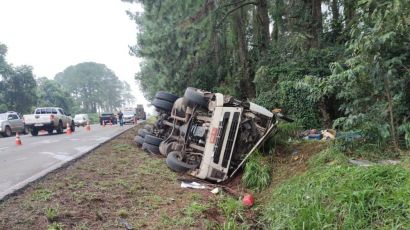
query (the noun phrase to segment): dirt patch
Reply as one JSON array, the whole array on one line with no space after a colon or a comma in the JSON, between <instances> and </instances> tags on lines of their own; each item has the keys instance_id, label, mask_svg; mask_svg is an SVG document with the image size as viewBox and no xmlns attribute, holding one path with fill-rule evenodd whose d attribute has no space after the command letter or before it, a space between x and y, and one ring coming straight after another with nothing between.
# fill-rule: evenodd
<instances>
[{"instance_id":1,"label":"dirt patch","mask_svg":"<svg viewBox=\"0 0 410 230\"><path fill-rule=\"evenodd\" d=\"M20 194L9 198L0 203L0 229L45 229L49 227L69 229L125 229L130 226L134 229L180 229L189 228L200 229L213 228L216 224L223 223L224 219L220 217L216 202L217 197L208 191L200 191L180 188L179 175L170 171L167 167L163 158L150 155L135 146L132 140L137 133L138 127L127 131L115 139L105 144L74 164L47 176L38 182L31 185Z\"/></svg>"}]
</instances>

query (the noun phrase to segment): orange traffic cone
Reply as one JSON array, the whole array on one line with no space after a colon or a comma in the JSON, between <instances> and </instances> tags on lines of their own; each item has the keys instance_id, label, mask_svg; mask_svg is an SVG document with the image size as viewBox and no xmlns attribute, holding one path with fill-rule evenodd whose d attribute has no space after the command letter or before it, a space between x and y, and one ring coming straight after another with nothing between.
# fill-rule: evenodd
<instances>
[{"instance_id":1,"label":"orange traffic cone","mask_svg":"<svg viewBox=\"0 0 410 230\"><path fill-rule=\"evenodd\" d=\"M16 145L22 145L22 143L18 132L16 132Z\"/></svg>"},{"instance_id":2,"label":"orange traffic cone","mask_svg":"<svg viewBox=\"0 0 410 230\"><path fill-rule=\"evenodd\" d=\"M68 122L67 124L67 128L66 133L69 135L71 135L72 132L70 126Z\"/></svg>"},{"instance_id":3,"label":"orange traffic cone","mask_svg":"<svg viewBox=\"0 0 410 230\"><path fill-rule=\"evenodd\" d=\"M86 131L90 131L90 127L91 129L89 121L87 121L86 130Z\"/></svg>"}]
</instances>

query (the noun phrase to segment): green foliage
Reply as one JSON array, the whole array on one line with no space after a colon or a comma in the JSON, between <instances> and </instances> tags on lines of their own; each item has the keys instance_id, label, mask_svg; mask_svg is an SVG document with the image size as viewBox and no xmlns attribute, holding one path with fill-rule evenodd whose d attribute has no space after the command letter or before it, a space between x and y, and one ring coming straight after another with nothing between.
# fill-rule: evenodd
<instances>
[{"instance_id":1,"label":"green foliage","mask_svg":"<svg viewBox=\"0 0 410 230\"><path fill-rule=\"evenodd\" d=\"M38 101L37 106L42 107L50 106L51 107L55 106L63 108L66 112L70 113L74 113L73 109L74 103L73 99L69 93L63 89L61 85L56 82L56 81L48 79L44 77L37 79L38 88L37 89Z\"/></svg>"},{"instance_id":2,"label":"green foliage","mask_svg":"<svg viewBox=\"0 0 410 230\"><path fill-rule=\"evenodd\" d=\"M406 229L410 227L410 192L410 171L399 166L388 166L354 167L332 165L313 170L302 176L298 176L282 185L273 192L271 201L267 207L264 217L270 229L378 229L382 228L395 229ZM338 152L325 152L326 156L322 156L316 159L314 166L327 161L326 165L340 157Z\"/></svg>"},{"instance_id":3,"label":"green foliage","mask_svg":"<svg viewBox=\"0 0 410 230\"><path fill-rule=\"evenodd\" d=\"M73 66L67 67L63 72L59 73L55 76L55 80L61 85L65 91L70 92L74 99L76 104L79 105L82 112L93 113L97 112L97 108L107 111L113 111L117 108L119 108L128 103L132 102L134 99L130 92L131 90L129 84L120 81L113 71L104 65L92 62L85 62Z\"/></svg>"},{"instance_id":4,"label":"green foliage","mask_svg":"<svg viewBox=\"0 0 410 230\"><path fill-rule=\"evenodd\" d=\"M59 211L57 206L56 208L51 207L47 207L45 210L45 214L47 218L47 219L49 222L53 222L57 220L59 215Z\"/></svg>"},{"instance_id":5,"label":"green foliage","mask_svg":"<svg viewBox=\"0 0 410 230\"><path fill-rule=\"evenodd\" d=\"M47 229L50 230L63 230L64 225L60 223L54 222L52 224L48 225Z\"/></svg>"},{"instance_id":6,"label":"green foliage","mask_svg":"<svg viewBox=\"0 0 410 230\"><path fill-rule=\"evenodd\" d=\"M251 156L245 166L244 173L242 177L242 180L245 186L248 188L255 190L256 192L260 192L269 186L271 182L271 166L265 162L264 161L260 152L256 150Z\"/></svg>"},{"instance_id":7,"label":"green foliage","mask_svg":"<svg viewBox=\"0 0 410 230\"><path fill-rule=\"evenodd\" d=\"M32 197L33 200L40 201L47 201L51 200L52 196L53 196L53 192L47 189L44 189L40 188L33 192Z\"/></svg>"}]
</instances>

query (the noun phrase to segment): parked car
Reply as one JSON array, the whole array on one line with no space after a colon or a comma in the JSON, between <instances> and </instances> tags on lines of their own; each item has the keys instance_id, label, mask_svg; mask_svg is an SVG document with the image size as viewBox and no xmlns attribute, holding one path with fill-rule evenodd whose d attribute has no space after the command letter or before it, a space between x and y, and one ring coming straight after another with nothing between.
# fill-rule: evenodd
<instances>
[{"instance_id":1,"label":"parked car","mask_svg":"<svg viewBox=\"0 0 410 230\"><path fill-rule=\"evenodd\" d=\"M137 118L136 117L135 109L133 108L124 108L123 111L123 122L124 124L129 123L134 124Z\"/></svg>"},{"instance_id":2,"label":"parked car","mask_svg":"<svg viewBox=\"0 0 410 230\"><path fill-rule=\"evenodd\" d=\"M276 131L279 117L292 122L292 120L279 113L274 113L259 105L246 101L238 100L230 96L197 89L191 87L186 89L184 96L180 98L165 92L159 92L152 103L159 113L156 121L153 126L139 131L139 137L136 137L136 142L143 145L142 147L152 153L160 153L165 156L168 167L177 172L188 172L192 175L199 178L219 182L226 180L234 175L238 169L242 166L250 154L264 142L270 135Z\"/></svg>"},{"instance_id":3,"label":"parked car","mask_svg":"<svg viewBox=\"0 0 410 230\"><path fill-rule=\"evenodd\" d=\"M75 126L80 127L78 126L83 126L83 127L87 125L88 122L90 122L90 120L87 114L76 114L74 118L74 120Z\"/></svg>"},{"instance_id":4,"label":"parked car","mask_svg":"<svg viewBox=\"0 0 410 230\"><path fill-rule=\"evenodd\" d=\"M22 133L27 133L27 131L25 128L23 119L20 118L19 114L13 111L11 111L4 113L0 114L0 134L5 137L10 137L13 133L17 132Z\"/></svg>"},{"instance_id":5,"label":"parked car","mask_svg":"<svg viewBox=\"0 0 410 230\"><path fill-rule=\"evenodd\" d=\"M99 117L100 125L107 124L117 124L117 118L115 114L113 113L107 112L103 112L105 113L101 113Z\"/></svg>"},{"instance_id":6,"label":"parked car","mask_svg":"<svg viewBox=\"0 0 410 230\"><path fill-rule=\"evenodd\" d=\"M33 114L28 115L24 115L25 126L30 132L33 136L37 136L40 130L44 130L51 134L56 130L58 134L63 133L64 129L70 128L73 133L75 130L75 125L73 120L70 114L65 113L64 109L57 107L42 107L40 108L36 108Z\"/></svg>"}]
</instances>

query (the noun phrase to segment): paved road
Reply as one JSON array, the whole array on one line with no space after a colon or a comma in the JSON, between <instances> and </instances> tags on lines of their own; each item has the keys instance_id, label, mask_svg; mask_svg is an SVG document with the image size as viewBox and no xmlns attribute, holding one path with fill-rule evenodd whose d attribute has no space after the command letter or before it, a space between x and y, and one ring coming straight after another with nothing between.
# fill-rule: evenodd
<instances>
[{"instance_id":1,"label":"paved road","mask_svg":"<svg viewBox=\"0 0 410 230\"><path fill-rule=\"evenodd\" d=\"M122 127L117 125L102 127L99 125L92 125L90 133L81 127L76 129L71 135L63 134L58 134L48 135L47 132L41 133L36 137L29 135L21 135L22 146L16 146L15 141L15 137L4 138L0 138L0 200L5 196L35 180L45 175L51 171L76 158L91 150L115 136L134 126L126 125Z\"/></svg>"}]
</instances>

